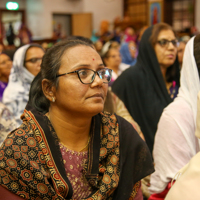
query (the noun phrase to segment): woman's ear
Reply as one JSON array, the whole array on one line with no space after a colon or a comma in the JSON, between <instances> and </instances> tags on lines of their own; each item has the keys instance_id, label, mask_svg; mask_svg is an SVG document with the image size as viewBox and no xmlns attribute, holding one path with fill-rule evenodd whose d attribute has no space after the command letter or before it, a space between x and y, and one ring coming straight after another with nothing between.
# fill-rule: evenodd
<instances>
[{"instance_id":1,"label":"woman's ear","mask_svg":"<svg viewBox=\"0 0 200 200\"><path fill-rule=\"evenodd\" d=\"M55 94L56 90L55 86L52 86L51 82L49 80L45 79L43 79L42 82L42 88L43 92L47 99L51 102L55 102Z\"/></svg>"}]
</instances>

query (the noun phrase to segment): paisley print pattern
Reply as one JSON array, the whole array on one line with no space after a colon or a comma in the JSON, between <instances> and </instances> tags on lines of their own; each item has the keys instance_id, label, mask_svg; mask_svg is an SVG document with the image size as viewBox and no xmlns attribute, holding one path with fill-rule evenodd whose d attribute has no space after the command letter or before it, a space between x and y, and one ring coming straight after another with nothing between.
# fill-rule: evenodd
<instances>
[{"instance_id":1,"label":"paisley print pattern","mask_svg":"<svg viewBox=\"0 0 200 200\"><path fill-rule=\"evenodd\" d=\"M14 193L26 199L36 200L41 199L53 199L57 200L72 199L72 187L65 171L64 162L59 145L59 140L50 122L46 116L34 111L25 110L23 116L22 114L23 123L19 128L9 134L0 149L0 185L1 185ZM91 131L91 141L88 150L88 159L83 166L83 175L87 180L92 190L91 194L84 200L119 200L117 191L118 192L122 193L121 189L127 189L127 184L120 182L120 175L127 171L120 164L120 146L119 125L116 116L108 113L101 113L97 119L96 115L93 120ZM128 196L124 199L133 198L137 191L138 185L133 177L129 185L135 186L129 189L128 191ZM139 164L143 166L146 153L142 152ZM147 175L146 172L139 172L139 179L140 179ZM135 134L142 143L142 150L143 148L143 142L135 132ZM118 187L121 183L124 187ZM152 171L151 166L148 172Z\"/></svg>"}]
</instances>

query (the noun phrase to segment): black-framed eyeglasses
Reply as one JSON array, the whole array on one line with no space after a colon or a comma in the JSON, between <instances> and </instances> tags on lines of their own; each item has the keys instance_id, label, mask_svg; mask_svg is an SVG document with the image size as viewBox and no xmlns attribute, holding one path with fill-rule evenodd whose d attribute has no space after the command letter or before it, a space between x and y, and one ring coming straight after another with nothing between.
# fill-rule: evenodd
<instances>
[{"instance_id":1,"label":"black-framed eyeglasses","mask_svg":"<svg viewBox=\"0 0 200 200\"><path fill-rule=\"evenodd\" d=\"M66 73L62 74L59 74L55 76L58 77L63 76L68 74L77 73L78 77L81 82L81 83L86 84L90 84L94 81L96 74L103 80L103 83L109 83L111 81L112 75L112 70L108 68L103 68L97 71L95 71L91 69L81 69Z\"/></svg>"},{"instance_id":2,"label":"black-framed eyeglasses","mask_svg":"<svg viewBox=\"0 0 200 200\"><path fill-rule=\"evenodd\" d=\"M177 47L178 45L178 41L176 39L172 40L162 39L156 42L159 44L160 44L161 48L162 47L168 48L170 41L172 43L174 47Z\"/></svg>"},{"instance_id":3,"label":"black-framed eyeglasses","mask_svg":"<svg viewBox=\"0 0 200 200\"><path fill-rule=\"evenodd\" d=\"M32 58L28 60L25 60L25 64L26 62L30 62L34 64L37 63L37 62L42 60L42 58Z\"/></svg>"}]
</instances>

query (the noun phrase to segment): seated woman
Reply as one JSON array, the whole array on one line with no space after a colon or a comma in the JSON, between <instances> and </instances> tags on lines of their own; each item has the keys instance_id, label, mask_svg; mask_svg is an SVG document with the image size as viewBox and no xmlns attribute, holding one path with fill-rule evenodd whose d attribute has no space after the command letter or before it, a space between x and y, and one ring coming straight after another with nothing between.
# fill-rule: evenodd
<instances>
[{"instance_id":1,"label":"seated woman","mask_svg":"<svg viewBox=\"0 0 200 200\"><path fill-rule=\"evenodd\" d=\"M140 187L140 180L154 171L150 153L146 144L138 135L132 125L122 118L116 115L102 112L107 92L108 84L111 79L111 70L104 67L103 63L99 55L93 47L87 43L79 40L69 40L58 43L47 51L43 59L41 66L41 71L36 77L31 85L29 102L22 116L23 124L17 129L10 134L4 142L0 150L0 157L1 161L0 170L0 183L1 187L6 188L8 196L13 193L26 199L58 199L62 200L67 199L100 199L126 200L135 198Z\"/></svg>"},{"instance_id":2,"label":"seated woman","mask_svg":"<svg viewBox=\"0 0 200 200\"><path fill-rule=\"evenodd\" d=\"M164 23L159 23L146 29L140 42L139 48L139 52L136 63L134 67L130 67L122 73L112 85L112 90L124 103L129 112L133 118L139 125L145 137L145 139L150 150L152 153L154 141L154 136L156 132L158 122L164 108L170 103L171 103L178 93L179 81L179 64L176 58L177 52L177 41L174 33L172 27Z\"/></svg>"},{"instance_id":3,"label":"seated woman","mask_svg":"<svg viewBox=\"0 0 200 200\"><path fill-rule=\"evenodd\" d=\"M155 172L151 176L149 189L151 194L152 194L149 200L164 199L167 193L171 186L171 182L174 177L179 170L190 161L190 160L199 150L199 142L195 135L196 124L197 104L197 96L200 89L200 80L199 76L200 70L200 35L199 35L194 38L194 37L187 43L183 59L183 66L181 72L181 77L180 81L181 85L177 98L170 104L165 108L162 114L158 124L158 128L155 137L155 142L153 152L153 156L155 164Z\"/></svg>"},{"instance_id":4,"label":"seated woman","mask_svg":"<svg viewBox=\"0 0 200 200\"><path fill-rule=\"evenodd\" d=\"M118 49L108 46L109 47L105 50L104 48L104 53L102 55L103 62L105 63L105 66L113 70L112 75L112 79L110 84L108 85L112 85L112 84L118 77L123 71L130 67L131 66L123 63L122 62L122 61L120 53Z\"/></svg>"},{"instance_id":5,"label":"seated woman","mask_svg":"<svg viewBox=\"0 0 200 200\"><path fill-rule=\"evenodd\" d=\"M4 92L3 97L3 102L13 114L16 120L18 125L19 125L23 122L20 118L20 117L23 112L28 101L28 96L31 82L38 73L40 70L41 61L44 54L44 51L40 45L36 44L30 44L23 46L16 51L14 57L13 64L13 68L9 77L9 82L7 87Z\"/></svg>"},{"instance_id":6,"label":"seated woman","mask_svg":"<svg viewBox=\"0 0 200 200\"><path fill-rule=\"evenodd\" d=\"M8 84L10 72L11 72L12 64L12 62L9 56L4 53L0 53L0 103L2 100L3 93Z\"/></svg>"}]
</instances>

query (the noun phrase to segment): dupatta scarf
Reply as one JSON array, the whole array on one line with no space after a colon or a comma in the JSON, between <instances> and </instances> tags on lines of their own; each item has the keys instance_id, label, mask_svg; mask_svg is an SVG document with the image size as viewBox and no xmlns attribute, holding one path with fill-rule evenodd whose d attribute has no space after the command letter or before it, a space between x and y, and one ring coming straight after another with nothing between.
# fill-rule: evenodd
<instances>
[{"instance_id":1,"label":"dupatta scarf","mask_svg":"<svg viewBox=\"0 0 200 200\"><path fill-rule=\"evenodd\" d=\"M59 147L59 140L50 122L46 116L27 106L27 108L22 116L23 120L23 124L17 129L9 134L7 138L4 142L0 150L0 185L14 193L26 199L57 199L62 200L67 199L71 199L73 194L72 187L67 177L64 166L61 153ZM92 186L93 190L87 200L100 199L112 199L117 200L128 199L131 195L133 198L136 194L140 185L138 181L154 171L150 153L146 145L129 123L122 118L114 115L106 114L101 113L93 117L91 129L91 140L88 152L88 160L84 168L83 172L90 185Z\"/></svg>"}]
</instances>

